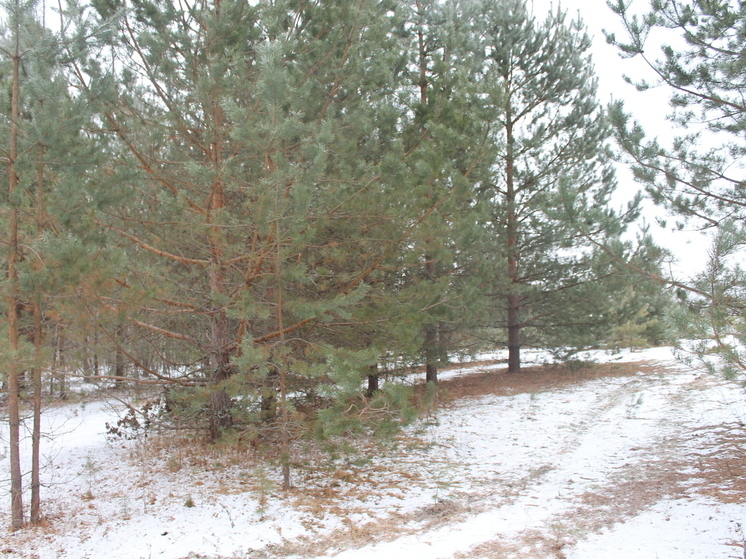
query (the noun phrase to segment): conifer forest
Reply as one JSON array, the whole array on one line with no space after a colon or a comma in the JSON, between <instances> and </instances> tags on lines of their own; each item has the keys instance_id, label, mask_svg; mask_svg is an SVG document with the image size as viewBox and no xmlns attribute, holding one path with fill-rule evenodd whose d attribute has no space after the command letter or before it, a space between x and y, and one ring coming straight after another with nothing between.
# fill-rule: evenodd
<instances>
[{"instance_id":1,"label":"conifer forest","mask_svg":"<svg viewBox=\"0 0 746 559\"><path fill-rule=\"evenodd\" d=\"M622 102L599 98L590 38L581 16L556 6L545 13L520 0L3 0L0 40L0 184L6 185L0 203L2 403L7 429L11 530L44 522L42 415L84 385L105 391L124 406L120 421L107 424L109 436L127 440L132 431L156 431L163 437L189 435L196 445L250 448L278 477L278 492L293 488L300 440L338 448L348 439L393 437L442 397L438 382L449 365L491 352L504 352L506 373L524 375L526 352L542 351L569 369L582 367L581 351L671 346L721 379L742 377L746 277L740 267L746 240L743 170L746 6L730 0L666 0L609 2L608 16L625 34L606 33L622 57L642 59L654 72L656 83L631 75L640 92L656 85L670 89L670 144L637 121ZM711 244L696 275L671 272L672 255L651 233L645 207L666 212L668 225L701 230ZM653 56L645 41L657 32L676 38Z\"/></svg>"}]
</instances>

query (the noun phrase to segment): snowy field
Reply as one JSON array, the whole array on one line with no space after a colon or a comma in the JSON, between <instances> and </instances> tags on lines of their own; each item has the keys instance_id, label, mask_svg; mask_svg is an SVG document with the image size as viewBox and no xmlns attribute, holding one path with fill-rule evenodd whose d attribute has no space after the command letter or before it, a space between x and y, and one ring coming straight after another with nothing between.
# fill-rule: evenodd
<instances>
[{"instance_id":1,"label":"snowy field","mask_svg":"<svg viewBox=\"0 0 746 559\"><path fill-rule=\"evenodd\" d=\"M293 490L285 493L279 489L279 471L257 460L251 448L240 451L158 439L107 442L105 422L114 423L124 407L115 400L90 400L66 404L45 410L43 526L3 534L1 556L29 559L139 559L312 557L409 559L450 558L678 559L743 558L746 512L746 395L741 387L681 366L667 348L592 357L606 365L568 372L532 369L521 375L506 375L503 364L482 363L453 369L443 374L444 403L390 443L356 440L359 452L332 457L301 441L294 450ZM7 480L0 505L1 525L10 525ZM0 467L7 472L7 436L4 432Z\"/></svg>"}]
</instances>

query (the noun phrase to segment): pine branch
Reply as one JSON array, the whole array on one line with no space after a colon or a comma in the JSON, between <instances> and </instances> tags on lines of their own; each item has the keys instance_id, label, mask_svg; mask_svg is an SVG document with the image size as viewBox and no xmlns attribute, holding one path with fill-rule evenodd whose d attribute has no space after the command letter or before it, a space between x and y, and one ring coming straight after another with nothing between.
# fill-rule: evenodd
<instances>
[{"instance_id":1,"label":"pine branch","mask_svg":"<svg viewBox=\"0 0 746 559\"><path fill-rule=\"evenodd\" d=\"M96 219L96 223L103 227L111 230L136 243L138 246L155 254L183 264L192 264L204 266L211 265L209 260L192 259L176 255L156 248L146 243L140 239L126 232L111 225L103 223L100 219Z\"/></svg>"},{"instance_id":2,"label":"pine branch","mask_svg":"<svg viewBox=\"0 0 746 559\"><path fill-rule=\"evenodd\" d=\"M169 379L165 376L163 380L142 379L123 376L105 375L93 375L59 370L46 367L41 367L42 371L56 375L75 378L91 379L110 380L120 382L124 381L136 384L159 385L163 385L164 380ZM188 382L170 378L170 382L178 384L182 386L198 386L197 382Z\"/></svg>"},{"instance_id":3,"label":"pine branch","mask_svg":"<svg viewBox=\"0 0 746 559\"><path fill-rule=\"evenodd\" d=\"M159 379L164 382L187 386L194 385L192 383L166 376L161 374L140 362L137 358L121 346L116 337L109 332L102 324L98 323L98 328L115 346L119 352L130 360L130 362L143 371ZM96 316L86 305L86 308L91 316Z\"/></svg>"},{"instance_id":4,"label":"pine branch","mask_svg":"<svg viewBox=\"0 0 746 559\"><path fill-rule=\"evenodd\" d=\"M646 277L664 285L668 285L682 289L701 296L707 299L711 299L711 295L690 285L688 285L673 279L667 279L659 275L642 269L632 264L620 256L614 251L603 243L599 242L589 235L582 235L589 241L610 256L612 260L633 271L641 276Z\"/></svg>"},{"instance_id":5,"label":"pine branch","mask_svg":"<svg viewBox=\"0 0 746 559\"><path fill-rule=\"evenodd\" d=\"M447 200L451 197L451 192L437 202L404 231L396 241L391 243L391 247L386 251L384 251L374 263L362 272L345 287L342 291L343 294L348 294L355 288L374 271L378 269L381 264L401 245L406 238Z\"/></svg>"}]
</instances>

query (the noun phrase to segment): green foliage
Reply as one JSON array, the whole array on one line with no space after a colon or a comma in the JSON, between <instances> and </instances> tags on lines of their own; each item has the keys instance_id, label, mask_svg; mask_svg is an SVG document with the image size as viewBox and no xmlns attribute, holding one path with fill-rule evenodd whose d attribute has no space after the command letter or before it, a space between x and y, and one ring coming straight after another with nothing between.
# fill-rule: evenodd
<instances>
[{"instance_id":1,"label":"green foliage","mask_svg":"<svg viewBox=\"0 0 746 559\"><path fill-rule=\"evenodd\" d=\"M705 270L695 278L689 289L679 291L680 304L670 312L669 316L683 339L678 342L679 349L694 356L711 371L719 370L730 378L742 377L746 367L746 328L744 320L746 305L746 274L740 262L746 243L746 232L729 222L720 226L714 236Z\"/></svg>"},{"instance_id":2,"label":"green foliage","mask_svg":"<svg viewBox=\"0 0 746 559\"><path fill-rule=\"evenodd\" d=\"M555 11L543 22L530 17L523 2L410 1L204 2L185 11L179 1L97 0L84 7L73 1L65 8L60 40L29 42L23 88L23 155L18 162L20 188L4 203L23 214L19 286L26 304L42 299L54 366L113 376L118 387L130 376L163 383L167 395L156 417L205 430L213 440L264 439L280 447L283 467L292 464L292 442L311 429L326 441L366 434L389 437L415 417L410 390L396 373L414 365L440 366L456 351L472 351L485 327L503 328L507 294L519 296L526 344L578 348L611 339L627 343L652 336L659 310L658 292L630 284L598 246L614 242L637 212L634 203L623 217L607 209L615 181L609 166L607 117L598 104L583 26ZM382 389L365 392L365 379L380 371ZM620 249L635 258L632 244ZM7 83L7 60L0 76Z\"/></svg>"},{"instance_id":3,"label":"green foliage","mask_svg":"<svg viewBox=\"0 0 746 559\"><path fill-rule=\"evenodd\" d=\"M348 398L337 398L333 404L319 412L314 434L323 441L342 437L353 437L367 435L374 435L380 437L391 437L416 418L417 412L411 403L411 389L401 384L391 382L384 385L383 389L369 398L359 393L350 393Z\"/></svg>"},{"instance_id":4,"label":"green foliage","mask_svg":"<svg viewBox=\"0 0 746 559\"><path fill-rule=\"evenodd\" d=\"M483 319L486 334L496 343L510 347L510 367L520 368L520 346L580 349L605 343L615 318L607 307L621 304L614 301L630 282L602 248L616 243L628 224L639 215L636 198L622 214L611 210L608 203L616 187L610 148L611 133L606 114L597 99L593 67L588 51L590 41L580 20L570 21L560 9L541 21L531 16L524 2L515 0L509 2L477 4L474 17L483 56L481 81L488 94L483 97L483 109L493 123L489 139L492 145L490 173L476 189L483 228L479 245L483 280L482 290L488 297L487 315Z\"/></svg>"},{"instance_id":5,"label":"green foliage","mask_svg":"<svg viewBox=\"0 0 746 559\"><path fill-rule=\"evenodd\" d=\"M681 228L687 223L711 232L711 247L706 257L706 268L689 281L672 278L663 278L678 290L681 306L671 312L671 318L685 344L709 367L721 366L729 373L735 370L746 371L743 356L744 339L742 329L746 285L740 262L744 253L746 193L742 175L743 158L746 153L746 106L743 101L745 92L746 54L743 37L746 32L746 3L722 1L716 2L668 0L652 3L647 14L633 14L628 3L619 0L612 5L625 27L627 34L622 40L610 34L608 40L619 47L624 56L641 58L655 71L661 84L669 87L672 112L668 118L675 126L676 136L668 147L658 140L646 138L643 127L633 121L619 102L611 110L617 140L629 157L636 179L643 184L652 200L668 209ZM659 58L654 57L647 39L653 35L662 39ZM638 81L638 89L643 90L657 84Z\"/></svg>"}]
</instances>

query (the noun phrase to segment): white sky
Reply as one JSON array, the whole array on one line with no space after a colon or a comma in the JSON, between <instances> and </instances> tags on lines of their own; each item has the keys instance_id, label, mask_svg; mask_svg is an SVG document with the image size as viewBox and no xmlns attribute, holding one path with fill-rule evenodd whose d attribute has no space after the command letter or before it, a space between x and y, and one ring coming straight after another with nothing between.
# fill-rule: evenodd
<instances>
[{"instance_id":1,"label":"white sky","mask_svg":"<svg viewBox=\"0 0 746 559\"><path fill-rule=\"evenodd\" d=\"M621 59L616 48L606 43L603 30L615 32L621 41L625 36L619 18L607 5L606 0L528 0L534 7L534 15L540 19L550 8L560 6L567 11L568 17L574 19L579 13L593 40L592 55L599 81L599 98L603 102L619 99L623 100L628 111L641 123L650 136L671 137L671 125L664 117L670 113L668 102L669 91L664 87L652 88L641 93L633 86L623 80L624 73L635 79L643 77L654 83L652 73L639 59ZM705 234L698 231L672 231L656 227L653 223L652 231L659 244L671 250L681 260L677 269L682 275L689 275L701 268L705 262L708 243ZM625 168L620 167L618 171L620 201L629 199L639 188ZM650 0L633 0L632 9L642 12L648 8ZM665 212L656 208L651 208L646 214L651 223L656 215L665 217Z\"/></svg>"}]
</instances>

